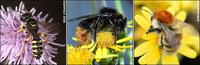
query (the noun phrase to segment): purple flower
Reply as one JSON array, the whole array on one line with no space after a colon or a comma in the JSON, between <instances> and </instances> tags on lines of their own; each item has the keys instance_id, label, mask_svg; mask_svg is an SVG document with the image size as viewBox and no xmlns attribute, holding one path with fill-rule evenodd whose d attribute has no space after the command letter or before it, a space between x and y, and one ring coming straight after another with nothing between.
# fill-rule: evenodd
<instances>
[{"instance_id":1,"label":"purple flower","mask_svg":"<svg viewBox=\"0 0 200 65\"><path fill-rule=\"evenodd\" d=\"M59 46L64 46L53 42L56 38L54 37L58 34L56 33L50 33L48 26L44 25L45 23L47 24L54 20L52 19L51 19L47 21L46 18L48 17L48 13L46 16L42 17L41 16L42 12L40 12L37 16L33 16L34 19L38 21L38 26L39 28L38 33L40 33L40 38L42 41L43 48L43 52L40 58L38 59L36 59L33 55L32 46L32 42L33 38L29 31L27 29L25 23L20 20L21 15L24 13L25 13L25 9L24 4L22 1L19 6L20 7L15 7L15 10L14 10L9 7L6 8L6 11L3 6L1 6L0 13L0 27L1 25L0 32L0 63L11 64L15 64L13 65L20 64L56 64L56 62L52 61L53 60L51 59L56 57L52 54L57 54L56 49L49 45L51 44ZM37 9L33 8L29 12L33 14L31 15L35 15L36 10Z\"/></svg>"}]
</instances>

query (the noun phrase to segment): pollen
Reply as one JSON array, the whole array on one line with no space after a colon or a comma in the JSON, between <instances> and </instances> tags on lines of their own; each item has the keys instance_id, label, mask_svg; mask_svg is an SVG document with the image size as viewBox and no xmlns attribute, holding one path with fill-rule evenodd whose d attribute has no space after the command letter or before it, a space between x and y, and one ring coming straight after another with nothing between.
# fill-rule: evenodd
<instances>
[{"instance_id":1,"label":"pollen","mask_svg":"<svg viewBox=\"0 0 200 65\"><path fill-rule=\"evenodd\" d=\"M113 34L111 33L113 32L100 32L98 33L97 34L96 40L97 44L97 47L101 48L104 47L102 48L108 47L114 45L115 41L115 38Z\"/></svg>"},{"instance_id":2,"label":"pollen","mask_svg":"<svg viewBox=\"0 0 200 65\"><path fill-rule=\"evenodd\" d=\"M88 49L84 48L68 48L68 64L86 64L86 65L90 64L88 65L92 64L92 61L94 57L94 54L89 51Z\"/></svg>"}]
</instances>

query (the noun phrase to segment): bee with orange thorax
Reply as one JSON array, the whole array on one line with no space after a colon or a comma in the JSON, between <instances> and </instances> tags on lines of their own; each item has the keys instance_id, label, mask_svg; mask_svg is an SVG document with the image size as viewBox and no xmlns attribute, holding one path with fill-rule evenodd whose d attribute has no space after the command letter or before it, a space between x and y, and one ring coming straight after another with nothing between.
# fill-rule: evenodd
<instances>
[{"instance_id":1,"label":"bee with orange thorax","mask_svg":"<svg viewBox=\"0 0 200 65\"><path fill-rule=\"evenodd\" d=\"M91 42L92 37L93 37L95 41L96 39L96 34L103 31L106 32L113 32L111 33L115 36L116 40L115 41L117 40L117 36L120 32L124 32L124 29L126 25L127 20L126 17L125 17L116 10L112 8L104 7L100 9L99 13L90 15L82 16L72 19L68 20L69 21L80 20L80 21L77 27L76 26L76 30L75 35L78 40L78 41L80 45L85 44L87 44Z\"/></svg>"},{"instance_id":2,"label":"bee with orange thorax","mask_svg":"<svg viewBox=\"0 0 200 65\"><path fill-rule=\"evenodd\" d=\"M162 10L154 12L154 14L152 14L151 19L151 26L147 33L154 32L157 34L160 34L160 38L158 42L159 42L160 48L162 48L164 53L167 54L171 54L175 52L179 47L181 42L182 36L182 28L183 26L187 26L191 28L192 28L191 26L187 24L182 22L174 16L169 12L165 10Z\"/></svg>"}]
</instances>

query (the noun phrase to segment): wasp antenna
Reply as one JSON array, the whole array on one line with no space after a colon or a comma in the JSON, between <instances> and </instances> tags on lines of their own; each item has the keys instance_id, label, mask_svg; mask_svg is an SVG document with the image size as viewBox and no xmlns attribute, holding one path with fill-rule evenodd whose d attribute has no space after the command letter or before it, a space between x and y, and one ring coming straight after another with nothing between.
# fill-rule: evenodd
<instances>
[{"instance_id":1,"label":"wasp antenna","mask_svg":"<svg viewBox=\"0 0 200 65\"><path fill-rule=\"evenodd\" d=\"M143 11L147 12L153 16L153 14L147 10L143 9L141 10L145 10Z\"/></svg>"}]
</instances>

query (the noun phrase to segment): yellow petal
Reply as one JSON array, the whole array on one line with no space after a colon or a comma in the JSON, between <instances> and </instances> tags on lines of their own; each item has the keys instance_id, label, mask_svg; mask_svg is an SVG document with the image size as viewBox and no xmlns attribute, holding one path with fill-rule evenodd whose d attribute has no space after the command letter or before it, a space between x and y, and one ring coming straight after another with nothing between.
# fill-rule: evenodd
<instances>
[{"instance_id":1,"label":"yellow petal","mask_svg":"<svg viewBox=\"0 0 200 65\"><path fill-rule=\"evenodd\" d=\"M187 13L184 11L180 11L176 16L176 18L183 22L184 22L187 16Z\"/></svg>"},{"instance_id":2,"label":"yellow petal","mask_svg":"<svg viewBox=\"0 0 200 65\"><path fill-rule=\"evenodd\" d=\"M135 27L134 30L134 40L137 40L135 41L142 39L142 34L143 36L146 32L147 31L142 28L138 26L139 27Z\"/></svg>"},{"instance_id":3,"label":"yellow petal","mask_svg":"<svg viewBox=\"0 0 200 65\"><path fill-rule=\"evenodd\" d=\"M123 50L121 50L121 49L114 46L109 46L110 48L116 51L123 52Z\"/></svg>"},{"instance_id":4,"label":"yellow petal","mask_svg":"<svg viewBox=\"0 0 200 65\"><path fill-rule=\"evenodd\" d=\"M196 46L197 45L198 47L199 41L199 37L197 36L192 36L184 35L181 41L182 43L187 45L191 45L194 46L192 45Z\"/></svg>"},{"instance_id":5,"label":"yellow petal","mask_svg":"<svg viewBox=\"0 0 200 65\"><path fill-rule=\"evenodd\" d=\"M101 55L102 49L101 48L97 48L96 52L95 55L96 53L95 57L101 57L102 53ZM95 59L98 63L101 59L99 58L95 58Z\"/></svg>"},{"instance_id":6,"label":"yellow petal","mask_svg":"<svg viewBox=\"0 0 200 65\"><path fill-rule=\"evenodd\" d=\"M143 56L138 60L140 64L157 64L160 58L160 54L159 47L155 46L146 53L145 54L144 56Z\"/></svg>"},{"instance_id":7,"label":"yellow petal","mask_svg":"<svg viewBox=\"0 0 200 65\"><path fill-rule=\"evenodd\" d=\"M102 50L102 54L103 56L108 54L108 49L107 48L103 48Z\"/></svg>"},{"instance_id":8,"label":"yellow petal","mask_svg":"<svg viewBox=\"0 0 200 65\"><path fill-rule=\"evenodd\" d=\"M126 37L116 41L117 44L129 41L133 39L133 37L129 36L130 37Z\"/></svg>"},{"instance_id":9,"label":"yellow petal","mask_svg":"<svg viewBox=\"0 0 200 65\"><path fill-rule=\"evenodd\" d=\"M95 59L98 63L101 59L114 57L118 57L118 55L116 54L108 54L108 49L106 48L97 48L95 58Z\"/></svg>"},{"instance_id":10,"label":"yellow petal","mask_svg":"<svg viewBox=\"0 0 200 65\"><path fill-rule=\"evenodd\" d=\"M109 55L105 55L100 57L94 57L98 59L96 60L101 59L110 58L114 57L118 57L118 55L116 54L107 54Z\"/></svg>"},{"instance_id":11,"label":"yellow petal","mask_svg":"<svg viewBox=\"0 0 200 65\"><path fill-rule=\"evenodd\" d=\"M99 58L95 58L96 62L100 62L101 59Z\"/></svg>"},{"instance_id":12,"label":"yellow petal","mask_svg":"<svg viewBox=\"0 0 200 65\"><path fill-rule=\"evenodd\" d=\"M93 45L92 48L89 49L90 52L93 52L96 47L97 44L95 44L94 43L93 39L91 44L94 44L94 47Z\"/></svg>"},{"instance_id":13,"label":"yellow petal","mask_svg":"<svg viewBox=\"0 0 200 65\"><path fill-rule=\"evenodd\" d=\"M154 33L147 33L149 34L145 34L142 36L144 40L157 40L158 37L159 36Z\"/></svg>"},{"instance_id":14,"label":"yellow petal","mask_svg":"<svg viewBox=\"0 0 200 65\"><path fill-rule=\"evenodd\" d=\"M175 11L176 12L174 8L172 7L170 7L166 10L169 12L173 15L175 15Z\"/></svg>"},{"instance_id":15,"label":"yellow petal","mask_svg":"<svg viewBox=\"0 0 200 65\"><path fill-rule=\"evenodd\" d=\"M138 25L139 25L147 31L150 27L151 23L151 22L146 19L142 16L140 15L136 15L135 18L136 21Z\"/></svg>"},{"instance_id":16,"label":"yellow petal","mask_svg":"<svg viewBox=\"0 0 200 65\"><path fill-rule=\"evenodd\" d=\"M153 47L152 43L155 43L152 41L149 41L145 42L136 47L134 51L134 56L137 57L141 56L142 55L147 52L147 51Z\"/></svg>"},{"instance_id":17,"label":"yellow petal","mask_svg":"<svg viewBox=\"0 0 200 65\"><path fill-rule=\"evenodd\" d=\"M133 28L133 25L129 25L126 27L130 28Z\"/></svg>"},{"instance_id":18,"label":"yellow petal","mask_svg":"<svg viewBox=\"0 0 200 65\"><path fill-rule=\"evenodd\" d=\"M147 7L142 7L141 13L142 12L143 15L144 15L145 18L149 21L151 21L151 16L152 16L153 12L148 8ZM143 11L146 10L146 11ZM148 11L148 12L147 12Z\"/></svg>"},{"instance_id":19,"label":"yellow petal","mask_svg":"<svg viewBox=\"0 0 200 65\"><path fill-rule=\"evenodd\" d=\"M169 55L165 54L163 54L162 57L162 64L166 65L164 64L168 65L166 64L170 65L168 64L173 64L178 65L179 64L178 59L176 55L176 54Z\"/></svg>"},{"instance_id":20,"label":"yellow petal","mask_svg":"<svg viewBox=\"0 0 200 65\"><path fill-rule=\"evenodd\" d=\"M179 49L178 50L179 53L189 58L196 58L197 54L194 50L190 48L185 45L181 45Z\"/></svg>"},{"instance_id":21,"label":"yellow petal","mask_svg":"<svg viewBox=\"0 0 200 65\"><path fill-rule=\"evenodd\" d=\"M133 25L133 20L131 20L129 21L128 22L129 25Z\"/></svg>"},{"instance_id":22,"label":"yellow petal","mask_svg":"<svg viewBox=\"0 0 200 65\"><path fill-rule=\"evenodd\" d=\"M124 46L114 45L118 48L123 48L121 49L126 48L131 48L132 46L133 45Z\"/></svg>"},{"instance_id":23,"label":"yellow petal","mask_svg":"<svg viewBox=\"0 0 200 65\"><path fill-rule=\"evenodd\" d=\"M97 48L96 53L95 53L97 57L101 56L102 54L101 55L102 49L103 48Z\"/></svg>"}]
</instances>

